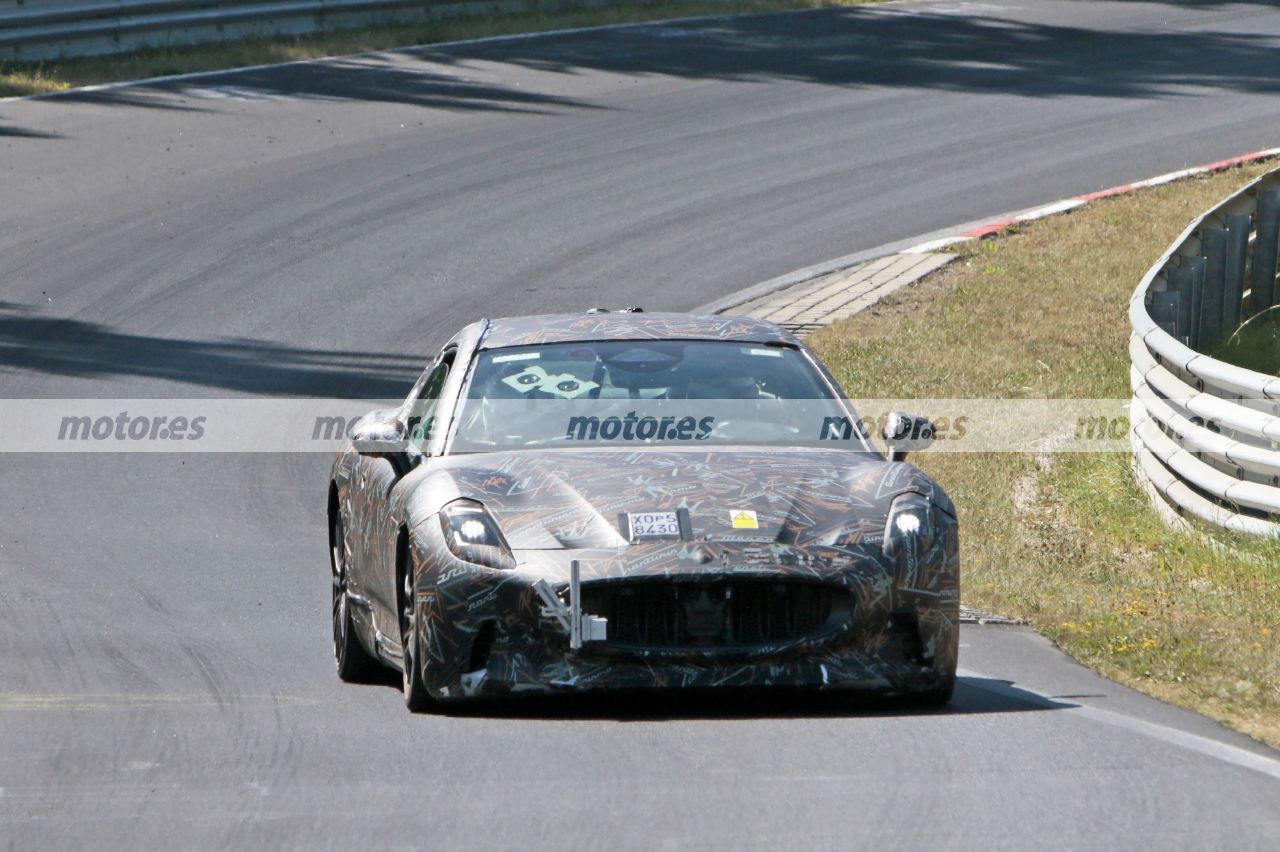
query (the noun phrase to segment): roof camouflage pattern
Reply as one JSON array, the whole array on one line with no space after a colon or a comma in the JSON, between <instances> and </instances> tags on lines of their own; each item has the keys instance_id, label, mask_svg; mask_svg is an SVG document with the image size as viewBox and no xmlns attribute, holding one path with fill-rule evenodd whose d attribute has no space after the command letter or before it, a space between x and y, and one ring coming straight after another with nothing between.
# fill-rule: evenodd
<instances>
[{"instance_id":1,"label":"roof camouflage pattern","mask_svg":"<svg viewBox=\"0 0 1280 852\"><path fill-rule=\"evenodd\" d=\"M564 342L611 340L654 340L669 339L737 341L757 343L776 343L799 346L799 339L779 326L758 319L726 316L706 316L672 313L603 312L492 319L477 348L490 349Z\"/></svg>"}]
</instances>

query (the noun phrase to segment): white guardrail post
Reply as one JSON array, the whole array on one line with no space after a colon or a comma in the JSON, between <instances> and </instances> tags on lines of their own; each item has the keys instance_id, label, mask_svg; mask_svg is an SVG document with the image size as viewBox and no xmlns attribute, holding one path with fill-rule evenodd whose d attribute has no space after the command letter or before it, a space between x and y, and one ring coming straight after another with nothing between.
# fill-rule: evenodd
<instances>
[{"instance_id":1,"label":"white guardrail post","mask_svg":"<svg viewBox=\"0 0 1280 852\"><path fill-rule=\"evenodd\" d=\"M169 47L273 35L288 35L393 23L410 23L498 8L528 8L524 0L502 0L484 5L461 0L242 0L0 0L0 60L21 62L122 52L144 48Z\"/></svg>"},{"instance_id":2,"label":"white guardrail post","mask_svg":"<svg viewBox=\"0 0 1280 852\"><path fill-rule=\"evenodd\" d=\"M1280 243L1280 172L1277 168L1238 192L1195 221L1143 278L1130 303L1131 417L1135 474L1165 509L1234 531L1265 535L1280 535L1280 378L1229 364L1209 356L1242 322L1275 306L1277 294L1277 256Z\"/></svg>"}]
</instances>

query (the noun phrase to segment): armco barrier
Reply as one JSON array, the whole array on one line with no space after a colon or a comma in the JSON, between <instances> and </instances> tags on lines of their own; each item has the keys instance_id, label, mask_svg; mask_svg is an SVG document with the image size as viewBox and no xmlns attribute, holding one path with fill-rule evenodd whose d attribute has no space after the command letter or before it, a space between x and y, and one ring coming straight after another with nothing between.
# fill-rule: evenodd
<instances>
[{"instance_id":1,"label":"armco barrier","mask_svg":"<svg viewBox=\"0 0 1280 852\"><path fill-rule=\"evenodd\" d=\"M24 61L112 53L150 47L166 47L270 35L289 35L390 23L412 23L455 16L527 9L535 5L527 0L498 0L494 2L452 2L448 0L253 0L17 0L0 0L0 60Z\"/></svg>"},{"instance_id":2,"label":"armco barrier","mask_svg":"<svg viewBox=\"0 0 1280 852\"><path fill-rule=\"evenodd\" d=\"M1245 320L1277 304L1277 251L1280 244L1280 170L1274 170L1235 194L1194 222L1144 277L1129 305L1132 404L1131 416L1135 474L1171 509L1233 531L1269 535L1280 535L1280 378L1234 366L1204 354Z\"/></svg>"}]
</instances>

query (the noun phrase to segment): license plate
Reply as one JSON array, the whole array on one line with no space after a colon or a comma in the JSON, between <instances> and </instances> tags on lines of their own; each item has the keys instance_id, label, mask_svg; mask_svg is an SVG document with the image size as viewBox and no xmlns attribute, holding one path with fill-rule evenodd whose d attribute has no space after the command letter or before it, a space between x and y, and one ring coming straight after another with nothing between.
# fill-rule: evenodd
<instances>
[{"instance_id":1,"label":"license plate","mask_svg":"<svg viewBox=\"0 0 1280 852\"><path fill-rule=\"evenodd\" d=\"M632 540L651 538L680 538L681 534L678 513L673 510L663 512L628 513L629 526Z\"/></svg>"}]
</instances>

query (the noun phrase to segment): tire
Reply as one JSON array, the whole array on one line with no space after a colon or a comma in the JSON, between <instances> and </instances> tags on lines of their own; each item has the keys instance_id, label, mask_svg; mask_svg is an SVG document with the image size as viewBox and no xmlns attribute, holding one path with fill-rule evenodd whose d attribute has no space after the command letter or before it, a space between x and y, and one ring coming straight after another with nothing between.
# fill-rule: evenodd
<instances>
[{"instance_id":1,"label":"tire","mask_svg":"<svg viewBox=\"0 0 1280 852\"><path fill-rule=\"evenodd\" d=\"M414 605L415 598L413 572L411 566L405 566L402 578L400 622L402 641L403 684L402 688L407 708L413 713L421 713L430 710L435 704L424 683L420 659L421 635Z\"/></svg>"},{"instance_id":2,"label":"tire","mask_svg":"<svg viewBox=\"0 0 1280 852\"><path fill-rule=\"evenodd\" d=\"M340 513L334 511L331 521L331 542L332 618L334 655L338 676L343 682L368 683L381 669L381 665L366 652L355 633L351 617L348 590L348 562L345 541L345 532Z\"/></svg>"}]
</instances>

